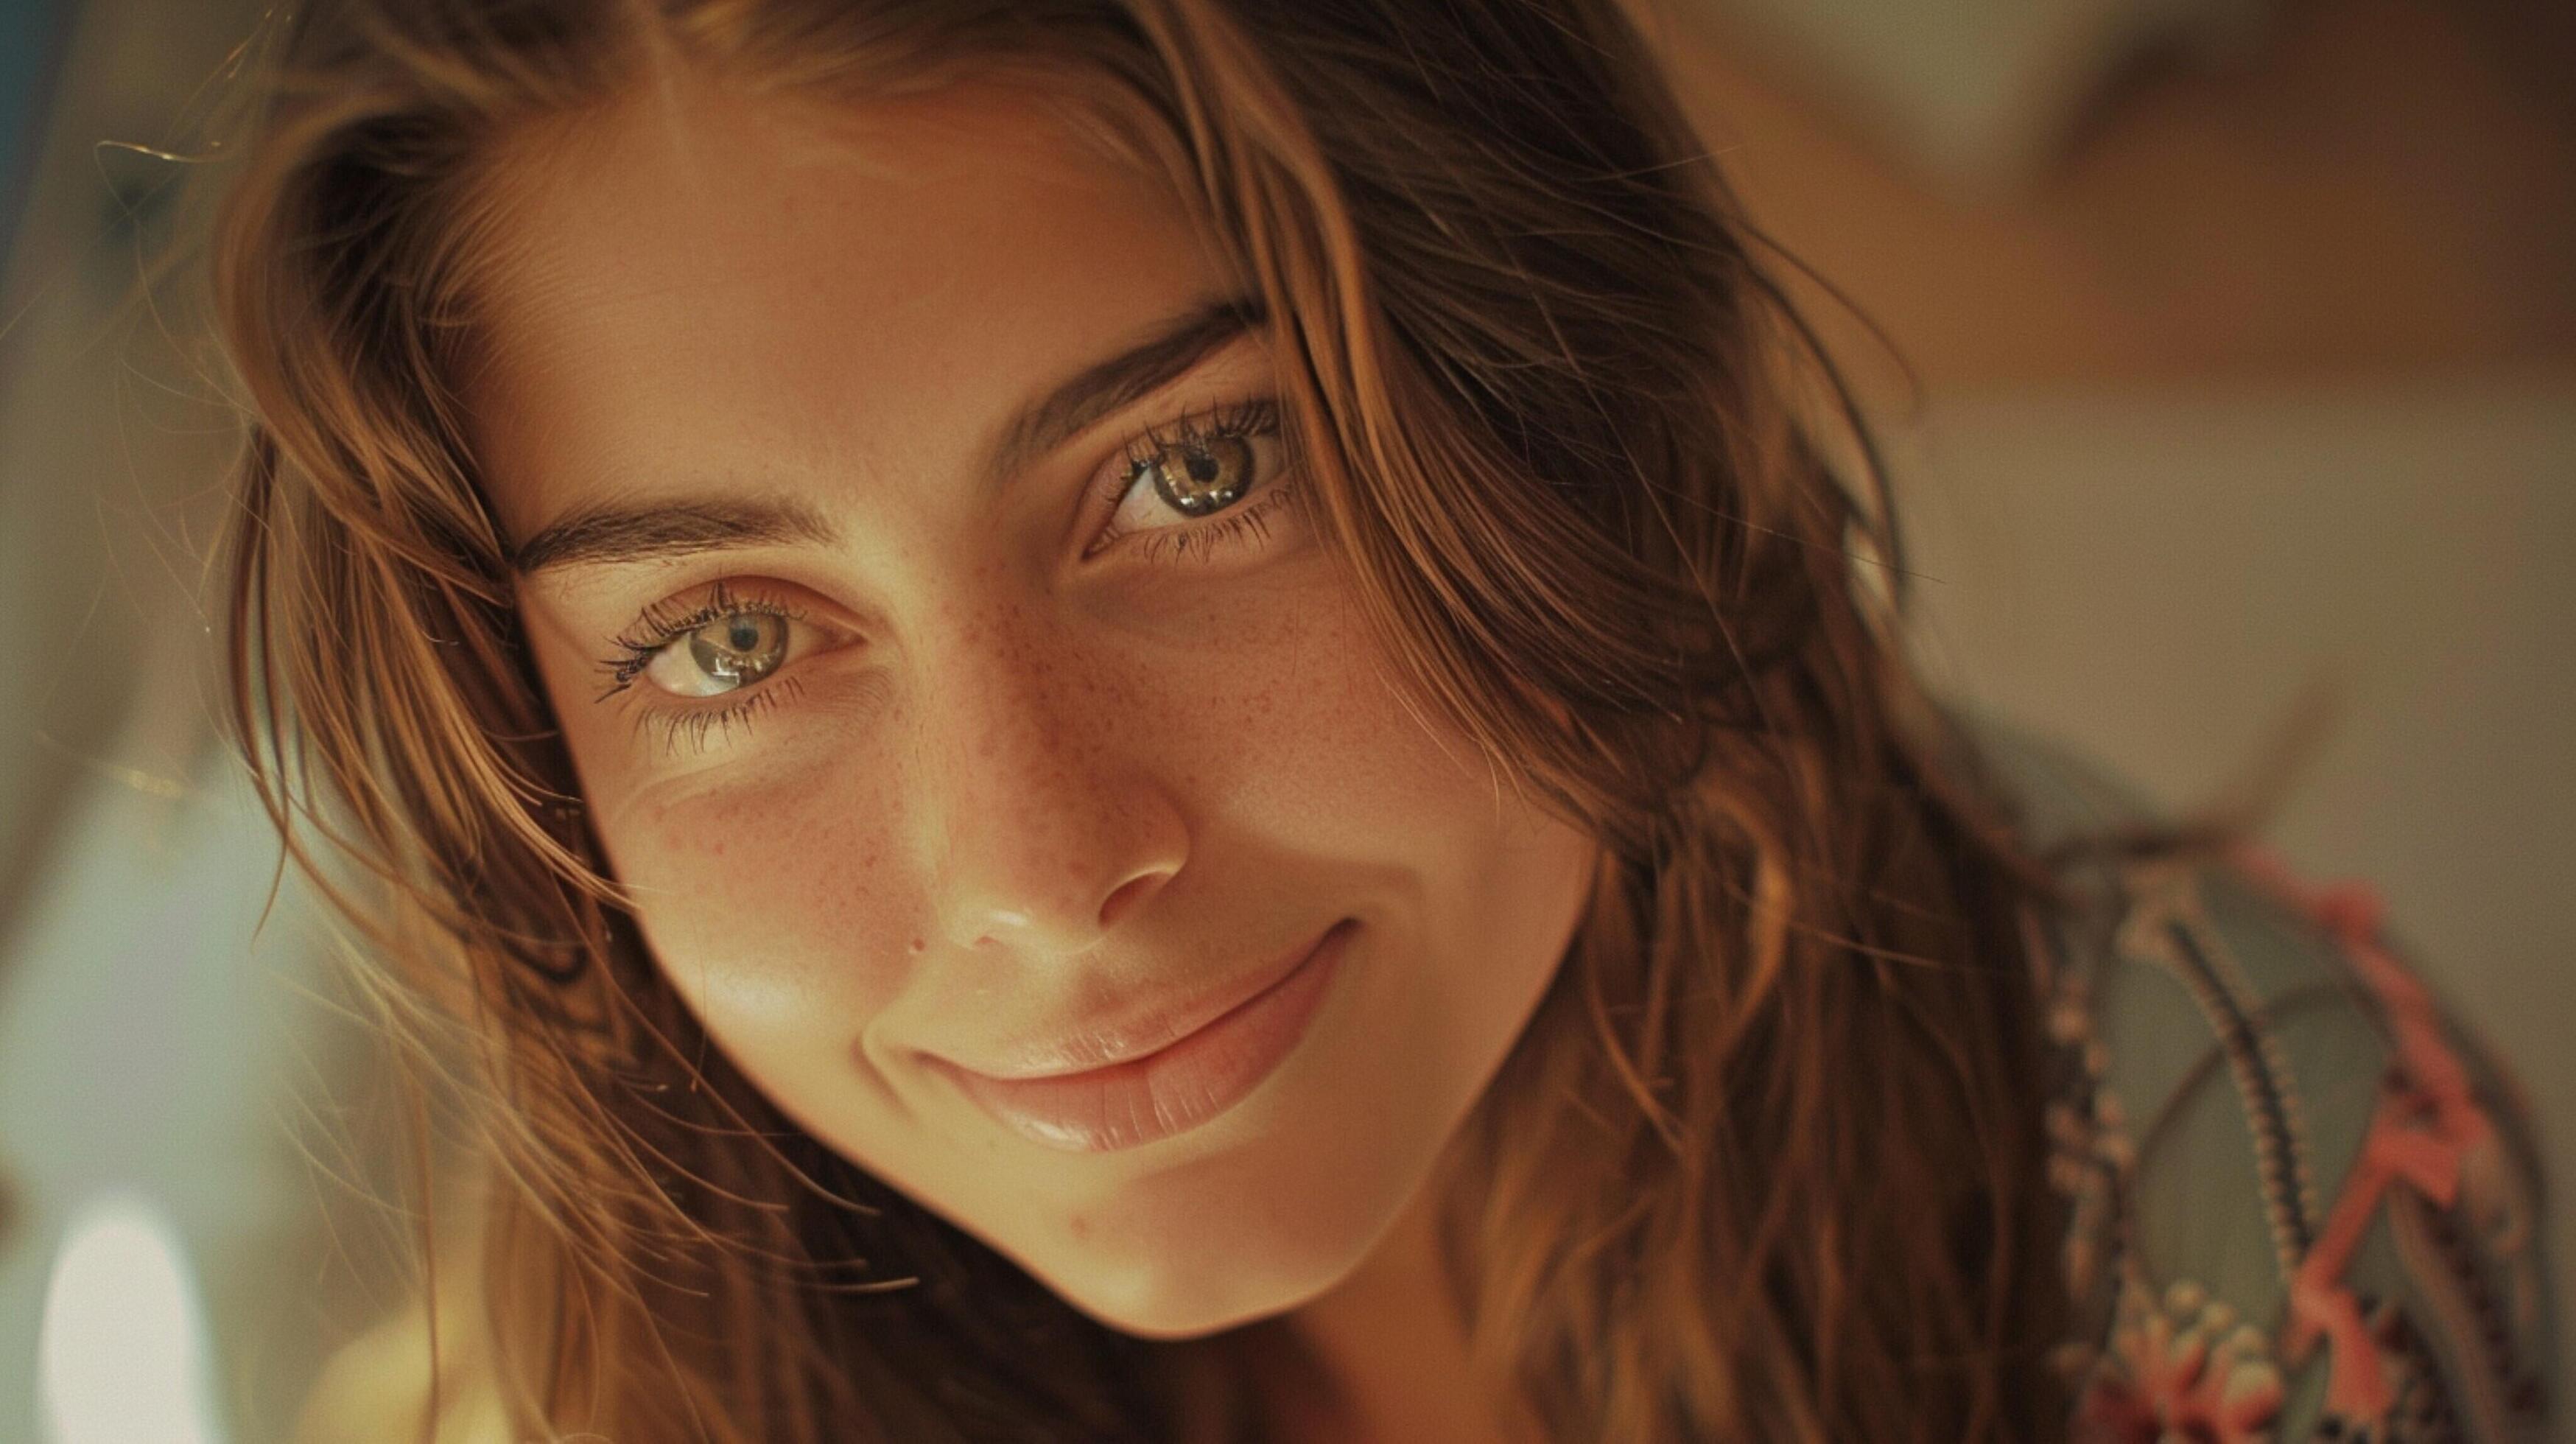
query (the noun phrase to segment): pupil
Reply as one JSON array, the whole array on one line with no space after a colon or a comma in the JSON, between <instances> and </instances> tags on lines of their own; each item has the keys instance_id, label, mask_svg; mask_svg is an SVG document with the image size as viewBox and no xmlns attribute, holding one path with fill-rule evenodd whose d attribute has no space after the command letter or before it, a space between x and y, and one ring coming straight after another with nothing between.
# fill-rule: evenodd
<instances>
[{"instance_id":1,"label":"pupil","mask_svg":"<svg viewBox=\"0 0 2576 1444\"><path fill-rule=\"evenodd\" d=\"M1166 503L1188 516L1202 516L1235 501L1245 489L1244 473L1252 461L1251 449L1239 439L1224 436L1204 445L1186 445L1174 448L1180 464L1176 469L1168 458L1155 465L1156 486ZM1220 484L1219 479L1230 468L1236 473L1231 485Z\"/></svg>"},{"instance_id":2,"label":"pupil","mask_svg":"<svg viewBox=\"0 0 2576 1444\"><path fill-rule=\"evenodd\" d=\"M691 638L690 649L700 670L708 677L745 686L765 675L782 659L778 619L760 615L746 615L711 624Z\"/></svg>"}]
</instances>

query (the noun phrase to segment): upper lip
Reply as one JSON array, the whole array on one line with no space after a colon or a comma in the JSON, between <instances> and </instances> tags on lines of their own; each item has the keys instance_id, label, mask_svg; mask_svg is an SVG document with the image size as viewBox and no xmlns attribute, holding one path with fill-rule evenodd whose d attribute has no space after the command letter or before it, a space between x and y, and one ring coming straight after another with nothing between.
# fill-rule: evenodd
<instances>
[{"instance_id":1,"label":"upper lip","mask_svg":"<svg viewBox=\"0 0 2576 1444\"><path fill-rule=\"evenodd\" d=\"M1225 982L1193 993L1154 997L1103 1011L1070 1025L1060 1025L999 1043L972 1062L953 1055L932 1054L941 1061L993 1079L1011 1081L1062 1076L1126 1062L1156 1052L1197 1031L1283 980L1332 934L1331 927Z\"/></svg>"}]
</instances>

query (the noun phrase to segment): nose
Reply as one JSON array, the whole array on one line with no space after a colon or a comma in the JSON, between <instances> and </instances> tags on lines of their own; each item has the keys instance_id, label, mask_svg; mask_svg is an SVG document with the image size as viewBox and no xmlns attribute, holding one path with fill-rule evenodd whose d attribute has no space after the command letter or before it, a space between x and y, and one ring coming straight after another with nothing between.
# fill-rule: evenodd
<instances>
[{"instance_id":1,"label":"nose","mask_svg":"<svg viewBox=\"0 0 2576 1444\"><path fill-rule=\"evenodd\" d=\"M1041 958L1083 952L1146 901L1186 860L1186 829L1177 810L1146 768L1155 733L1100 673L1046 638L988 623L956 638L937 653L936 676L916 672L917 734L915 785L931 847L932 903L942 935L959 948L1004 946Z\"/></svg>"}]
</instances>

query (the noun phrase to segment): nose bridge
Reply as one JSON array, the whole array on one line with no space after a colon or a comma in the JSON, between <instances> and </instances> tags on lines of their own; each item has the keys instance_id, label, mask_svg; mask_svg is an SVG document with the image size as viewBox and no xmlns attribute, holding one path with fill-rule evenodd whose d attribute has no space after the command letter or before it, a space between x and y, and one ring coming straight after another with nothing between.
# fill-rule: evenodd
<instances>
[{"instance_id":1,"label":"nose bridge","mask_svg":"<svg viewBox=\"0 0 2576 1444\"><path fill-rule=\"evenodd\" d=\"M1135 736L1136 719L1121 716L1113 686L1085 669L1049 630L998 608L946 631L914 673L919 798L929 810L937 923L956 947L1000 943L1048 954L1082 951L1180 865L1178 825L1122 762L1121 738Z\"/></svg>"}]
</instances>

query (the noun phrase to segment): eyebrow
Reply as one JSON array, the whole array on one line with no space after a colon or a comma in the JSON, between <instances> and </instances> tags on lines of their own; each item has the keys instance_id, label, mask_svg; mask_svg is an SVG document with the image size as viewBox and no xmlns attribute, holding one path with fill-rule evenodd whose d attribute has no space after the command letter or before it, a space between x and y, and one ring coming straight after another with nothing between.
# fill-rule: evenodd
<instances>
[{"instance_id":1,"label":"eyebrow","mask_svg":"<svg viewBox=\"0 0 2576 1444\"><path fill-rule=\"evenodd\" d=\"M537 530L510 554L510 566L521 577L560 566L644 563L715 550L799 542L828 546L838 542L837 530L821 511L793 496L657 501L640 505L606 501L579 507ZM1189 373L1219 348L1263 324L1266 310L1258 298L1224 297L1203 301L1147 328L1139 341L1071 376L1020 409L997 435L981 469L992 487L1091 426Z\"/></svg>"}]
</instances>

